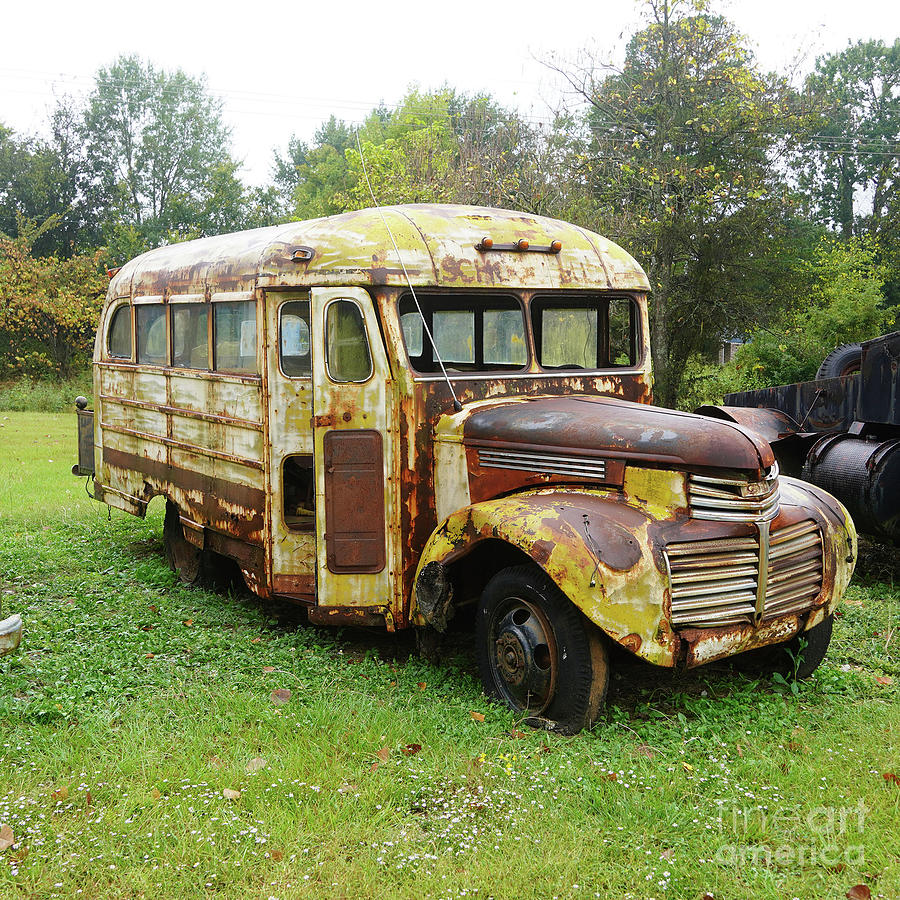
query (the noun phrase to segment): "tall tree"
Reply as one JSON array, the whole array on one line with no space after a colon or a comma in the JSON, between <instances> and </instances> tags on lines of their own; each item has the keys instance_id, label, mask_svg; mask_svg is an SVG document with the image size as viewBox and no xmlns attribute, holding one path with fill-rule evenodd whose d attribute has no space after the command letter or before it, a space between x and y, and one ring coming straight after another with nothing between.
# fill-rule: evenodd
<instances>
[{"instance_id":1,"label":"tall tree","mask_svg":"<svg viewBox=\"0 0 900 900\"><path fill-rule=\"evenodd\" d=\"M787 295L779 270L790 255L777 252L790 235L792 200L782 180L785 135L792 135L801 123L790 89L782 79L760 72L742 38L727 19L709 12L704 0L649 0L643 5L650 22L629 41L621 69L592 60L580 68L555 65L589 106L580 151L575 155L573 179L580 182L592 203L577 213L621 243L643 263L651 283L652 339L657 400L674 405L687 358L709 339L732 335L760 316L760 307Z\"/></svg>"},{"instance_id":2,"label":"tall tree","mask_svg":"<svg viewBox=\"0 0 900 900\"><path fill-rule=\"evenodd\" d=\"M113 255L128 256L176 236L212 233L239 225L239 217L234 212L237 196L242 192L229 151L229 131L222 121L221 102L210 95L203 79L194 79L180 70L164 71L133 55L120 57L115 63L98 71L94 90L88 100L83 123L86 163L92 189L98 192L105 207L105 235ZM220 203L231 211L223 217L211 209Z\"/></svg>"}]
</instances>

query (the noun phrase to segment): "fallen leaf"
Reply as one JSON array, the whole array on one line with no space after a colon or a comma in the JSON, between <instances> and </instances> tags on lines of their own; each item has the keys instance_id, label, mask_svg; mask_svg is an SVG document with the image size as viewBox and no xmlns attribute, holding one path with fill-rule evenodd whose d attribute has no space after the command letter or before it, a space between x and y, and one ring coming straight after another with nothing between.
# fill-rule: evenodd
<instances>
[{"instance_id":1,"label":"fallen leaf","mask_svg":"<svg viewBox=\"0 0 900 900\"><path fill-rule=\"evenodd\" d=\"M376 755L380 761L385 762L387 761L390 755L390 748L385 746L381 748L377 751Z\"/></svg>"},{"instance_id":2,"label":"fallen leaf","mask_svg":"<svg viewBox=\"0 0 900 900\"><path fill-rule=\"evenodd\" d=\"M883 773L883 777L888 783L892 783L899 787L900 787L900 778L895 773L891 772Z\"/></svg>"},{"instance_id":3,"label":"fallen leaf","mask_svg":"<svg viewBox=\"0 0 900 900\"><path fill-rule=\"evenodd\" d=\"M552 748L547 744L543 743L539 749L539 752L543 754L548 754L552 752Z\"/></svg>"},{"instance_id":4,"label":"fallen leaf","mask_svg":"<svg viewBox=\"0 0 900 900\"><path fill-rule=\"evenodd\" d=\"M425 691L427 686L427 682L418 682L418 687L420 691Z\"/></svg>"},{"instance_id":5,"label":"fallen leaf","mask_svg":"<svg viewBox=\"0 0 900 900\"><path fill-rule=\"evenodd\" d=\"M857 884L850 888L845 895L850 900L870 900L871 894L869 887L863 884Z\"/></svg>"},{"instance_id":6,"label":"fallen leaf","mask_svg":"<svg viewBox=\"0 0 900 900\"><path fill-rule=\"evenodd\" d=\"M512 738L517 739L522 739L526 738L526 734L523 732L516 729L511 729L509 733Z\"/></svg>"},{"instance_id":7,"label":"fallen leaf","mask_svg":"<svg viewBox=\"0 0 900 900\"><path fill-rule=\"evenodd\" d=\"M878 683L885 686L893 684L893 679L889 676L876 676L875 680Z\"/></svg>"},{"instance_id":8,"label":"fallen leaf","mask_svg":"<svg viewBox=\"0 0 900 900\"><path fill-rule=\"evenodd\" d=\"M617 781L617 773L615 772L609 771L606 776L609 780L613 781Z\"/></svg>"},{"instance_id":9,"label":"fallen leaf","mask_svg":"<svg viewBox=\"0 0 900 900\"><path fill-rule=\"evenodd\" d=\"M190 626L193 625L193 619L187 619L182 623L186 626Z\"/></svg>"},{"instance_id":10,"label":"fallen leaf","mask_svg":"<svg viewBox=\"0 0 900 900\"><path fill-rule=\"evenodd\" d=\"M671 860L674 856L674 849L668 848L662 851L660 855L661 859Z\"/></svg>"},{"instance_id":11,"label":"fallen leaf","mask_svg":"<svg viewBox=\"0 0 900 900\"><path fill-rule=\"evenodd\" d=\"M273 666L268 666L268 665L262 667L262 672L267 674L275 672L275 667Z\"/></svg>"},{"instance_id":12,"label":"fallen leaf","mask_svg":"<svg viewBox=\"0 0 900 900\"><path fill-rule=\"evenodd\" d=\"M693 772L693 766L686 762L682 761L682 765L683 769L687 772Z\"/></svg>"},{"instance_id":13,"label":"fallen leaf","mask_svg":"<svg viewBox=\"0 0 900 900\"><path fill-rule=\"evenodd\" d=\"M654 758L656 754L648 745L642 743L635 748L634 752L638 755L643 756L647 758Z\"/></svg>"},{"instance_id":14,"label":"fallen leaf","mask_svg":"<svg viewBox=\"0 0 900 900\"><path fill-rule=\"evenodd\" d=\"M85 792L85 800L86 806L90 806L92 804L93 800L91 792L89 790Z\"/></svg>"},{"instance_id":15,"label":"fallen leaf","mask_svg":"<svg viewBox=\"0 0 900 900\"><path fill-rule=\"evenodd\" d=\"M152 659L154 658L154 654L152 653L146 653L144 657L146 659Z\"/></svg>"},{"instance_id":16,"label":"fallen leaf","mask_svg":"<svg viewBox=\"0 0 900 900\"><path fill-rule=\"evenodd\" d=\"M53 791L51 795L53 799L61 802L66 800L69 795L69 790L67 786L61 786L61 787Z\"/></svg>"},{"instance_id":17,"label":"fallen leaf","mask_svg":"<svg viewBox=\"0 0 900 900\"><path fill-rule=\"evenodd\" d=\"M272 703L278 706L286 704L292 698L292 692L288 689L276 689L271 692L270 699Z\"/></svg>"},{"instance_id":18,"label":"fallen leaf","mask_svg":"<svg viewBox=\"0 0 900 900\"><path fill-rule=\"evenodd\" d=\"M406 755L414 755L421 751L423 745L416 743L411 743L401 748L401 752Z\"/></svg>"},{"instance_id":19,"label":"fallen leaf","mask_svg":"<svg viewBox=\"0 0 900 900\"><path fill-rule=\"evenodd\" d=\"M481 722L485 721L485 715L476 711L470 711L470 715L473 720L477 722Z\"/></svg>"},{"instance_id":20,"label":"fallen leaf","mask_svg":"<svg viewBox=\"0 0 900 900\"><path fill-rule=\"evenodd\" d=\"M736 750L740 758L743 758L744 754L742 746L740 744L736 744Z\"/></svg>"},{"instance_id":21,"label":"fallen leaf","mask_svg":"<svg viewBox=\"0 0 900 900\"><path fill-rule=\"evenodd\" d=\"M222 769L224 765L223 761L216 755L209 757L208 761L211 766L216 769Z\"/></svg>"},{"instance_id":22,"label":"fallen leaf","mask_svg":"<svg viewBox=\"0 0 900 900\"><path fill-rule=\"evenodd\" d=\"M279 850L270 850L270 856L273 861L278 862L283 859L283 851Z\"/></svg>"},{"instance_id":23,"label":"fallen leaf","mask_svg":"<svg viewBox=\"0 0 900 900\"><path fill-rule=\"evenodd\" d=\"M369 773L373 773L379 766L379 762L374 762L370 767L368 771Z\"/></svg>"},{"instance_id":24,"label":"fallen leaf","mask_svg":"<svg viewBox=\"0 0 900 900\"><path fill-rule=\"evenodd\" d=\"M248 773L256 772L266 767L268 762L263 758L257 757L250 760L247 764L245 768Z\"/></svg>"},{"instance_id":25,"label":"fallen leaf","mask_svg":"<svg viewBox=\"0 0 900 900\"><path fill-rule=\"evenodd\" d=\"M162 794L155 786L151 792L151 795L154 800L158 800L161 799Z\"/></svg>"},{"instance_id":26,"label":"fallen leaf","mask_svg":"<svg viewBox=\"0 0 900 900\"><path fill-rule=\"evenodd\" d=\"M250 642L256 644L254 643L258 643L262 640L261 639L260 637L254 637L256 638L252 638Z\"/></svg>"},{"instance_id":27,"label":"fallen leaf","mask_svg":"<svg viewBox=\"0 0 900 900\"><path fill-rule=\"evenodd\" d=\"M350 783L344 783L338 787L337 791L342 794L349 793L355 793L358 789L357 785Z\"/></svg>"},{"instance_id":28,"label":"fallen leaf","mask_svg":"<svg viewBox=\"0 0 900 900\"><path fill-rule=\"evenodd\" d=\"M233 801L239 800L241 796L241 792L230 788L225 788L222 793L224 798Z\"/></svg>"},{"instance_id":29,"label":"fallen leaf","mask_svg":"<svg viewBox=\"0 0 900 900\"><path fill-rule=\"evenodd\" d=\"M0 852L3 852L13 846L14 842L14 835L11 826L4 824L0 826Z\"/></svg>"}]
</instances>

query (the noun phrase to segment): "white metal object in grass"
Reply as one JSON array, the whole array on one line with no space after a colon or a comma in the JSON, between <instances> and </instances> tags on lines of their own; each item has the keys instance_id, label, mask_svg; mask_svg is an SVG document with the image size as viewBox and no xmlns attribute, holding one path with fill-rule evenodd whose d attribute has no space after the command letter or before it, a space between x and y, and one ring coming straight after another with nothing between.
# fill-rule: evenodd
<instances>
[{"instance_id":1,"label":"white metal object in grass","mask_svg":"<svg viewBox=\"0 0 900 900\"><path fill-rule=\"evenodd\" d=\"M23 623L20 615L17 614L0 621L0 656L13 651L18 648L21 641Z\"/></svg>"}]
</instances>

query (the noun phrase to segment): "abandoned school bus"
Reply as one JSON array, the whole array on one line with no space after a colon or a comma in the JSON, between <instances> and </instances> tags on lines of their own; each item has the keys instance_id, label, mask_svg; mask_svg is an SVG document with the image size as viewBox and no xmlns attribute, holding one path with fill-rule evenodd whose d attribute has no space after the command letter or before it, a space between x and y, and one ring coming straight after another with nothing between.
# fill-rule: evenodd
<instances>
[{"instance_id":1,"label":"abandoned school bus","mask_svg":"<svg viewBox=\"0 0 900 900\"><path fill-rule=\"evenodd\" d=\"M856 550L855 528L843 507L821 489L779 475L771 447L760 433L735 423L652 407L646 274L626 252L598 235L556 220L502 210L415 205L363 211L162 247L130 261L112 278L96 341L93 410L81 408L79 473L92 474L95 499L141 517L156 494L167 498L164 537L170 560L186 581L198 580L225 557L236 562L253 592L305 604L311 621L442 631L458 606L474 603L479 667L487 694L542 722L572 732L596 719L608 682L608 648L615 643L656 666L690 666L803 638L805 671L815 668L829 642L833 612L852 574Z\"/></svg>"}]
</instances>

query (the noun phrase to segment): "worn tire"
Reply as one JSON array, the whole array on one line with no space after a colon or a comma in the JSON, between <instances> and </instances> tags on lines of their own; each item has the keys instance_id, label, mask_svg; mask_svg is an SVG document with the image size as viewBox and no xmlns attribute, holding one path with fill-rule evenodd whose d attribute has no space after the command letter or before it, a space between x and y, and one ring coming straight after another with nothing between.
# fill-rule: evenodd
<instances>
[{"instance_id":1,"label":"worn tire","mask_svg":"<svg viewBox=\"0 0 900 900\"><path fill-rule=\"evenodd\" d=\"M860 371L862 351L861 343L846 343L838 346L827 355L818 368L816 378L820 379L840 377Z\"/></svg>"},{"instance_id":2,"label":"worn tire","mask_svg":"<svg viewBox=\"0 0 900 900\"><path fill-rule=\"evenodd\" d=\"M230 572L229 561L210 551L198 548L185 539L178 508L173 502L167 500L163 531L164 545L167 562L183 583L192 586L221 590L228 587Z\"/></svg>"},{"instance_id":3,"label":"worn tire","mask_svg":"<svg viewBox=\"0 0 900 900\"><path fill-rule=\"evenodd\" d=\"M810 630L798 634L785 643L746 652L733 658L735 668L747 674L760 675L770 675L777 673L785 677L793 677L795 673L795 660L800 659L796 666L796 679L805 679L812 675L824 659L831 640L834 618L832 614Z\"/></svg>"},{"instance_id":4,"label":"worn tire","mask_svg":"<svg viewBox=\"0 0 900 900\"><path fill-rule=\"evenodd\" d=\"M572 735L597 720L607 690L609 677L608 657L602 633L575 606L545 573L533 566L518 566L502 570L489 581L479 600L476 625L478 665L485 693L526 717L527 723Z\"/></svg>"}]
</instances>

